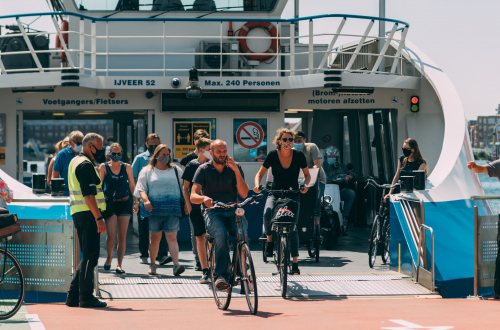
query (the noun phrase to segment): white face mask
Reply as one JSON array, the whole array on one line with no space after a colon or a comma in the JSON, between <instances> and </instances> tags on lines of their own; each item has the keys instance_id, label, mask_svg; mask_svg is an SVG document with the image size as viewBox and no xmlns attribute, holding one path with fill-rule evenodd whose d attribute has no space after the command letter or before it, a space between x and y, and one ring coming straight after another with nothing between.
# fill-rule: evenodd
<instances>
[{"instance_id":1,"label":"white face mask","mask_svg":"<svg viewBox=\"0 0 500 330\"><path fill-rule=\"evenodd\" d=\"M202 153L205 158L209 160L209 161L213 159L212 156L208 150L206 150Z\"/></svg>"}]
</instances>

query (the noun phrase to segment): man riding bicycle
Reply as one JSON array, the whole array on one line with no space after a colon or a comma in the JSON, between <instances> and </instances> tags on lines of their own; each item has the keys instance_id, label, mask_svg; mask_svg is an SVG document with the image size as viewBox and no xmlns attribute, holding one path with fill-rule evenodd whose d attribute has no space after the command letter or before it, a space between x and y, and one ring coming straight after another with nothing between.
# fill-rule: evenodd
<instances>
[{"instance_id":1,"label":"man riding bicycle","mask_svg":"<svg viewBox=\"0 0 500 330\"><path fill-rule=\"evenodd\" d=\"M242 198L246 198L249 190L244 178L243 172L239 164L232 158L227 155L227 144L224 140L217 139L212 142L210 148L210 152L212 160L201 165L197 170L193 179L193 184L190 197L191 204L202 204L208 208L212 207L215 201L225 203L233 203L238 201L238 195ZM229 268L230 261L229 250L229 233L236 233L236 227L234 210L230 209L211 209L204 212L205 221L209 235L213 238L216 262L215 271L216 282L212 284L219 290L224 290L229 287L228 280L230 275ZM244 231L246 232L247 222L243 216Z\"/></svg>"}]
</instances>

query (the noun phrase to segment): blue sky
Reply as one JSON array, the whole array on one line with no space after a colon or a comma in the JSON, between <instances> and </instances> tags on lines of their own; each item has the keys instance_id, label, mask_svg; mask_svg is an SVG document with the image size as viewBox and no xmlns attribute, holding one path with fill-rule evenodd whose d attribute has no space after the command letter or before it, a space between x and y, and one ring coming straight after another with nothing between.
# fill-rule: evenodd
<instances>
[{"instance_id":1,"label":"blue sky","mask_svg":"<svg viewBox=\"0 0 500 330\"><path fill-rule=\"evenodd\" d=\"M473 119L479 115L493 115L500 102L500 39L498 35L500 28L500 20L497 16L500 12L500 1L490 0L386 0L386 16L410 23L409 40L415 44L448 74L460 94L467 119ZM378 16L378 0L300 0L300 16L305 16L329 13L339 13ZM46 10L45 0L0 0L0 15L14 13ZM293 1L291 0L283 16L293 17ZM190 3L192 0L183 0Z\"/></svg>"}]
</instances>

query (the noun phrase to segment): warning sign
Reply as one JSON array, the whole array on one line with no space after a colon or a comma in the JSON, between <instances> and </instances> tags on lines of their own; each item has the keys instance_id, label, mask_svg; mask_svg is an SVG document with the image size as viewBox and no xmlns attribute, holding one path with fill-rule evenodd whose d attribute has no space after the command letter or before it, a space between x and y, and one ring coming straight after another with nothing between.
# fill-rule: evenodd
<instances>
[{"instance_id":1,"label":"warning sign","mask_svg":"<svg viewBox=\"0 0 500 330\"><path fill-rule=\"evenodd\" d=\"M257 123L252 121L248 121L241 124L238 128L236 132L236 138L239 145L244 148L249 149L253 149L261 145L263 141L264 137L264 131L262 127Z\"/></svg>"},{"instance_id":2,"label":"warning sign","mask_svg":"<svg viewBox=\"0 0 500 330\"><path fill-rule=\"evenodd\" d=\"M207 121L201 121L174 120L173 138L174 144L174 158L179 160L189 153L195 150L193 136L194 132L199 129L207 131L211 136L213 127L212 120L208 119Z\"/></svg>"}]
</instances>

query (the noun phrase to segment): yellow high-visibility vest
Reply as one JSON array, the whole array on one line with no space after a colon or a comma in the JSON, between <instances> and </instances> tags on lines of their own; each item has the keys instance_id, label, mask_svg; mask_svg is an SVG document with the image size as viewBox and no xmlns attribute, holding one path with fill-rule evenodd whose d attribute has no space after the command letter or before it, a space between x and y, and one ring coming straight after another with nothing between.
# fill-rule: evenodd
<instances>
[{"instance_id":1,"label":"yellow high-visibility vest","mask_svg":"<svg viewBox=\"0 0 500 330\"><path fill-rule=\"evenodd\" d=\"M78 165L85 161L90 161L87 157L82 155L78 155L72 159L69 165L68 172L68 182L70 197L70 211L71 215L79 212L86 211L91 211L85 202L85 198L82 194L80 184L76 176L76 169ZM100 182L96 186L97 191L97 195L95 195L97 205L101 212L106 210L106 206L105 197L102 188L102 183ZM99 177L99 174L95 168L97 177Z\"/></svg>"}]
</instances>

